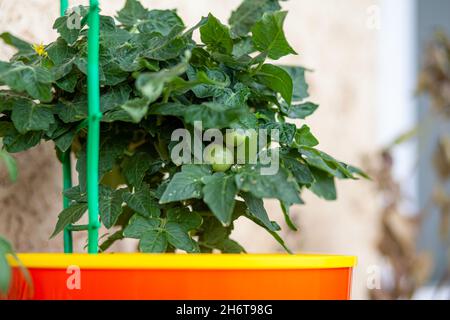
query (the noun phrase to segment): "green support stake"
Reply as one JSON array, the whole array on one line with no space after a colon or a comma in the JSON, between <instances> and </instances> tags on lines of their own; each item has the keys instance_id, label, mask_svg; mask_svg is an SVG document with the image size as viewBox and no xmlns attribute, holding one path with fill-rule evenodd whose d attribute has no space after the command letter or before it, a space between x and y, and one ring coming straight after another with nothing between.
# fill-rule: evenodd
<instances>
[{"instance_id":1,"label":"green support stake","mask_svg":"<svg viewBox=\"0 0 450 320\"><path fill-rule=\"evenodd\" d=\"M71 168L70 150L63 154L63 160L62 158L63 166L63 185L64 191L72 187ZM64 253L73 253L73 241L72 232L69 227L64 230ZM63 196L63 204L64 208L70 207L70 200Z\"/></svg>"},{"instance_id":2,"label":"green support stake","mask_svg":"<svg viewBox=\"0 0 450 320\"><path fill-rule=\"evenodd\" d=\"M63 16L64 16L66 9L67 11L68 5L68 0L60 0L60 15Z\"/></svg>"},{"instance_id":3,"label":"green support stake","mask_svg":"<svg viewBox=\"0 0 450 320\"><path fill-rule=\"evenodd\" d=\"M63 189L64 191L72 187L72 181L71 158L71 151L69 150L62 155L63 177ZM64 253L73 253L73 241L72 232L68 227L64 231ZM68 7L68 0L60 0L60 15L63 16ZM66 208L70 206L70 200L63 196L63 207Z\"/></svg>"},{"instance_id":4,"label":"green support stake","mask_svg":"<svg viewBox=\"0 0 450 320\"><path fill-rule=\"evenodd\" d=\"M98 198L99 194L98 179L100 136L100 122L102 115L100 109L99 63L99 43L100 25L99 4L99 0L90 0L90 7L88 19L88 76L88 121L87 125L88 129L87 158L87 188L88 200L89 222L87 226L68 226L64 231L64 253L73 253L73 246L72 231L77 231L88 230L88 253L93 254L98 253L98 235L100 226L99 215L99 202ZM62 160L63 164L63 184L64 190L72 187L70 150L63 154ZM68 0L60 0L60 7L61 15L64 15L68 7ZM64 209L70 205L70 200L65 197L63 199ZM83 122L82 127L86 124Z\"/></svg>"},{"instance_id":5,"label":"green support stake","mask_svg":"<svg viewBox=\"0 0 450 320\"><path fill-rule=\"evenodd\" d=\"M100 27L99 4L99 0L90 0L90 7L88 21L89 28L88 33L88 132L87 155L87 184L88 204L89 218L88 241L88 253L98 253L98 234L100 225L99 216L99 201L98 197L99 193L98 178L100 135L100 122L102 115L100 111L99 65L99 39Z\"/></svg>"}]
</instances>

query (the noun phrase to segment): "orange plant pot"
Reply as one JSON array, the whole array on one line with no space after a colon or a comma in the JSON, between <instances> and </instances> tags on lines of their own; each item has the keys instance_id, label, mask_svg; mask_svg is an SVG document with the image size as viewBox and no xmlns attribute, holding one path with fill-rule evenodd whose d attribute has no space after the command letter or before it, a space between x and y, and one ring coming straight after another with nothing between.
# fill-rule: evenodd
<instances>
[{"instance_id":1,"label":"orange plant pot","mask_svg":"<svg viewBox=\"0 0 450 320\"><path fill-rule=\"evenodd\" d=\"M213 254L197 255L173 254L102 254L98 255L76 254L22 254L18 256L30 272L34 287L29 286L16 266L13 275L13 284L8 295L9 299L63 300L68 299L113 299L202 300L305 300L318 299L345 300L350 298L352 270L356 262L356 257L316 255L217 255Z\"/></svg>"}]
</instances>

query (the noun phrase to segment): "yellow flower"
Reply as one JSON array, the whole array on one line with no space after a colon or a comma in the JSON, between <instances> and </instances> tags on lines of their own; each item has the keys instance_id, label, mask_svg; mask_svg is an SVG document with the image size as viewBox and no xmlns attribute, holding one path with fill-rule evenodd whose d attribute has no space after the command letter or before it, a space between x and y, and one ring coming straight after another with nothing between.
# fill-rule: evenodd
<instances>
[{"instance_id":1,"label":"yellow flower","mask_svg":"<svg viewBox=\"0 0 450 320\"><path fill-rule=\"evenodd\" d=\"M48 55L45 49L45 46L42 44L33 44L33 48L34 50L38 55L43 57L47 57Z\"/></svg>"}]
</instances>

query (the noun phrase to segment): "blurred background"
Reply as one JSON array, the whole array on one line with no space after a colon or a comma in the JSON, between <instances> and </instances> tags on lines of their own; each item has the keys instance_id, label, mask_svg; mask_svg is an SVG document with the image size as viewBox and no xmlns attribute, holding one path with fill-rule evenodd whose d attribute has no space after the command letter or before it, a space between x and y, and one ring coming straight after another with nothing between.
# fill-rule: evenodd
<instances>
[{"instance_id":1,"label":"blurred background","mask_svg":"<svg viewBox=\"0 0 450 320\"><path fill-rule=\"evenodd\" d=\"M292 213L301 230L296 233L285 230L283 235L294 251L356 255L359 261L354 273L353 299L450 299L449 243L450 211L450 44L450 0L291 0L282 3L283 8L289 11L285 27L288 40L299 54L281 60L285 64L299 64L313 70L308 76L312 100L320 105L318 112L307 121L321 142L321 148L341 160L360 166L371 175L373 181L338 182L338 201L329 203L305 193L306 205L295 207ZM28 152L15 155L19 168L19 177L16 183L10 183L4 167L0 166L0 234L11 240L18 252L62 251L62 238L48 240L61 207L61 169L51 144L44 144ZM31 42L45 44L57 38L52 25L59 13L59 0L0 0L0 32L8 31ZM188 26L193 25L210 11L224 23L240 0L141 0L149 8L175 8ZM241 221L234 236L250 252L282 252L281 248L265 233L249 223ZM103 14L112 15L123 6L125 0L109 0L102 3ZM274 219L282 223L282 214L277 204L267 201L267 209ZM0 60L6 60L14 53L10 48L0 42ZM135 243L120 243L114 250L129 251L135 248ZM77 234L78 250L82 250L85 243L84 235ZM70 1L71 5L85 4L89 1Z\"/></svg>"}]
</instances>

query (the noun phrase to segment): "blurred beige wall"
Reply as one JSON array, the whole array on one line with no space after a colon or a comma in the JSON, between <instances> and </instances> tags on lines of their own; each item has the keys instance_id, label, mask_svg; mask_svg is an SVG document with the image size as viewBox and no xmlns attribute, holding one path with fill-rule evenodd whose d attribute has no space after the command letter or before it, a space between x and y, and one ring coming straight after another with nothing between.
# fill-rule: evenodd
<instances>
[{"instance_id":1,"label":"blurred beige wall","mask_svg":"<svg viewBox=\"0 0 450 320\"><path fill-rule=\"evenodd\" d=\"M320 104L320 110L307 121L321 142L320 148L344 161L361 166L362 156L373 154L375 135L376 43L377 33L366 26L368 18L368 8L377 3L377 0L292 0L281 4L290 11L286 23L287 38L300 55L284 58L283 63L300 64L316 71L308 75L313 101ZM378 224L374 191L368 181L351 182L338 182L339 201L330 203L316 198L310 194L303 195L308 205L293 208L292 213L300 228L298 233L285 231L284 236L295 251L358 255L359 263L355 272L353 298L366 298L366 271L368 266L377 263L375 248ZM4 175L0 175L0 233L12 239L18 251L58 251L62 248L61 239L47 240L61 206L60 196L61 180L60 164L55 160L53 146L46 144L26 153L17 155L20 169L20 180L14 185L7 183ZM57 34L50 28L59 11L58 0L0 0L0 32L10 31L32 42L45 43L54 40ZM162 8L176 8L188 26L195 24L201 16L211 12L225 22L231 11L239 5L240 0L148 0L143 2L149 7ZM280 251L279 246L264 232L247 222L241 220L234 236L251 252L271 252ZM109 0L102 3L103 14L112 14L124 4L123 0ZM269 212L283 225L280 210L275 202L267 201ZM0 59L6 59L14 52L0 43ZM74 1L70 4L88 3L86 1ZM84 241L80 239L77 246L81 248Z\"/></svg>"}]
</instances>

